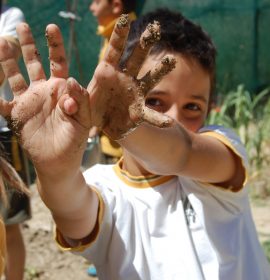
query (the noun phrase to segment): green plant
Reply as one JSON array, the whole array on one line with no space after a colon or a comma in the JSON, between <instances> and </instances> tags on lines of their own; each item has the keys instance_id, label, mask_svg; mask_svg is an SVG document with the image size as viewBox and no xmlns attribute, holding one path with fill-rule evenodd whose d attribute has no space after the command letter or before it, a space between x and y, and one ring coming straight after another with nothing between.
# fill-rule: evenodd
<instances>
[{"instance_id":1,"label":"green plant","mask_svg":"<svg viewBox=\"0 0 270 280\"><path fill-rule=\"evenodd\" d=\"M208 120L208 124L220 124L234 129L240 137L247 150L253 173L251 177L258 178L265 167L269 162L270 155L265 152L266 145L269 144L270 126L270 107L269 88L267 88L256 95L246 90L243 85L239 85L235 91L231 91L226 94L219 105L211 110Z\"/></svg>"},{"instance_id":2,"label":"green plant","mask_svg":"<svg viewBox=\"0 0 270 280\"><path fill-rule=\"evenodd\" d=\"M243 85L239 85L235 91L231 91L227 93L221 101L221 105L211 110L208 120L208 124L219 124L228 126L235 129L239 134L243 143L247 145L249 141L249 134L248 132L250 124L254 121L260 119L265 116L263 111L257 109L262 105L263 100L269 92L268 88L256 95L252 95L250 92L245 89ZM270 112L270 106L268 110L265 111L268 113Z\"/></svg>"},{"instance_id":3,"label":"green plant","mask_svg":"<svg viewBox=\"0 0 270 280\"><path fill-rule=\"evenodd\" d=\"M269 262L270 262L270 240L268 240L264 242L263 241L262 245L266 256Z\"/></svg>"}]
</instances>

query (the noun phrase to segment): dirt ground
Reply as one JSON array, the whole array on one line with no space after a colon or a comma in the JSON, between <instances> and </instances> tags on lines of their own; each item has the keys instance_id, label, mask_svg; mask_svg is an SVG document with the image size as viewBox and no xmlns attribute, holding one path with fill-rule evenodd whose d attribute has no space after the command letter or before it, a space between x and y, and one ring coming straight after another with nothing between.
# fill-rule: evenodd
<instances>
[{"instance_id":1,"label":"dirt ground","mask_svg":"<svg viewBox=\"0 0 270 280\"><path fill-rule=\"evenodd\" d=\"M31 199L32 213L32 219L23 224L23 232L27 250L27 256L25 274L25 280L89 280L98 279L98 278L87 276L87 269L89 265L82 257L75 256L68 252L64 252L60 251L53 239L53 224L50 213L38 196L35 185L31 186L32 195Z\"/></svg>"},{"instance_id":2,"label":"dirt ground","mask_svg":"<svg viewBox=\"0 0 270 280\"><path fill-rule=\"evenodd\" d=\"M27 256L25 276L25 280L63 280L85 280L98 279L88 276L86 271L89 265L84 259L66 252L61 252L56 245L52 238L53 232L53 224L49 212L37 194L35 186L34 184L31 188L33 194L31 199L32 201L32 210L33 216L31 220L23 224L23 232L27 248ZM270 240L270 197L268 199L261 201L256 200L252 201L252 210L258 233L261 241Z\"/></svg>"}]
</instances>

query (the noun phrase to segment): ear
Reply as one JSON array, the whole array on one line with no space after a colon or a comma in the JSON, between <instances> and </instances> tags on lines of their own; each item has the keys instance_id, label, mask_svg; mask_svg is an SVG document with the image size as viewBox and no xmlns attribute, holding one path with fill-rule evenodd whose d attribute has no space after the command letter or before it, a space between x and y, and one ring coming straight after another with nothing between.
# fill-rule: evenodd
<instances>
[{"instance_id":1,"label":"ear","mask_svg":"<svg viewBox=\"0 0 270 280\"><path fill-rule=\"evenodd\" d=\"M112 10L113 14L117 15L115 16L120 16L123 12L124 6L123 8L123 4L121 0L112 0Z\"/></svg>"}]
</instances>

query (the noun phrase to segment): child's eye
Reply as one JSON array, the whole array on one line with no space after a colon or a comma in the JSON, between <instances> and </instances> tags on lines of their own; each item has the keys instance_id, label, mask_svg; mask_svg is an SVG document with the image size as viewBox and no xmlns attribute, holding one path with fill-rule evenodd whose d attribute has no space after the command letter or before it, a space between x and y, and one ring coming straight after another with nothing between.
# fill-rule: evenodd
<instances>
[{"instance_id":1,"label":"child's eye","mask_svg":"<svg viewBox=\"0 0 270 280\"><path fill-rule=\"evenodd\" d=\"M197 104L193 103L189 103L185 105L184 108L190 110L194 111L198 111L201 110L200 106Z\"/></svg>"},{"instance_id":2,"label":"child's eye","mask_svg":"<svg viewBox=\"0 0 270 280\"><path fill-rule=\"evenodd\" d=\"M145 105L148 106L152 107L161 106L161 101L159 99L153 98L147 98L145 102Z\"/></svg>"}]
</instances>

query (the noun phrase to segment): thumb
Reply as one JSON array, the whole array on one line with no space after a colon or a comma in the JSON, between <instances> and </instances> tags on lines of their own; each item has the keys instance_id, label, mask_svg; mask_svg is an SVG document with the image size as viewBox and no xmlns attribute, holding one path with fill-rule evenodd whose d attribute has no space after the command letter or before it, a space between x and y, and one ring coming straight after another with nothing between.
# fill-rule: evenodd
<instances>
[{"instance_id":1,"label":"thumb","mask_svg":"<svg viewBox=\"0 0 270 280\"><path fill-rule=\"evenodd\" d=\"M65 94L60 98L59 102L59 106L64 113L68 115L73 117L76 120L83 126L88 128L91 127L90 109L89 100L89 95L86 89L81 86L74 78L69 78L67 81L66 94Z\"/></svg>"}]
</instances>

